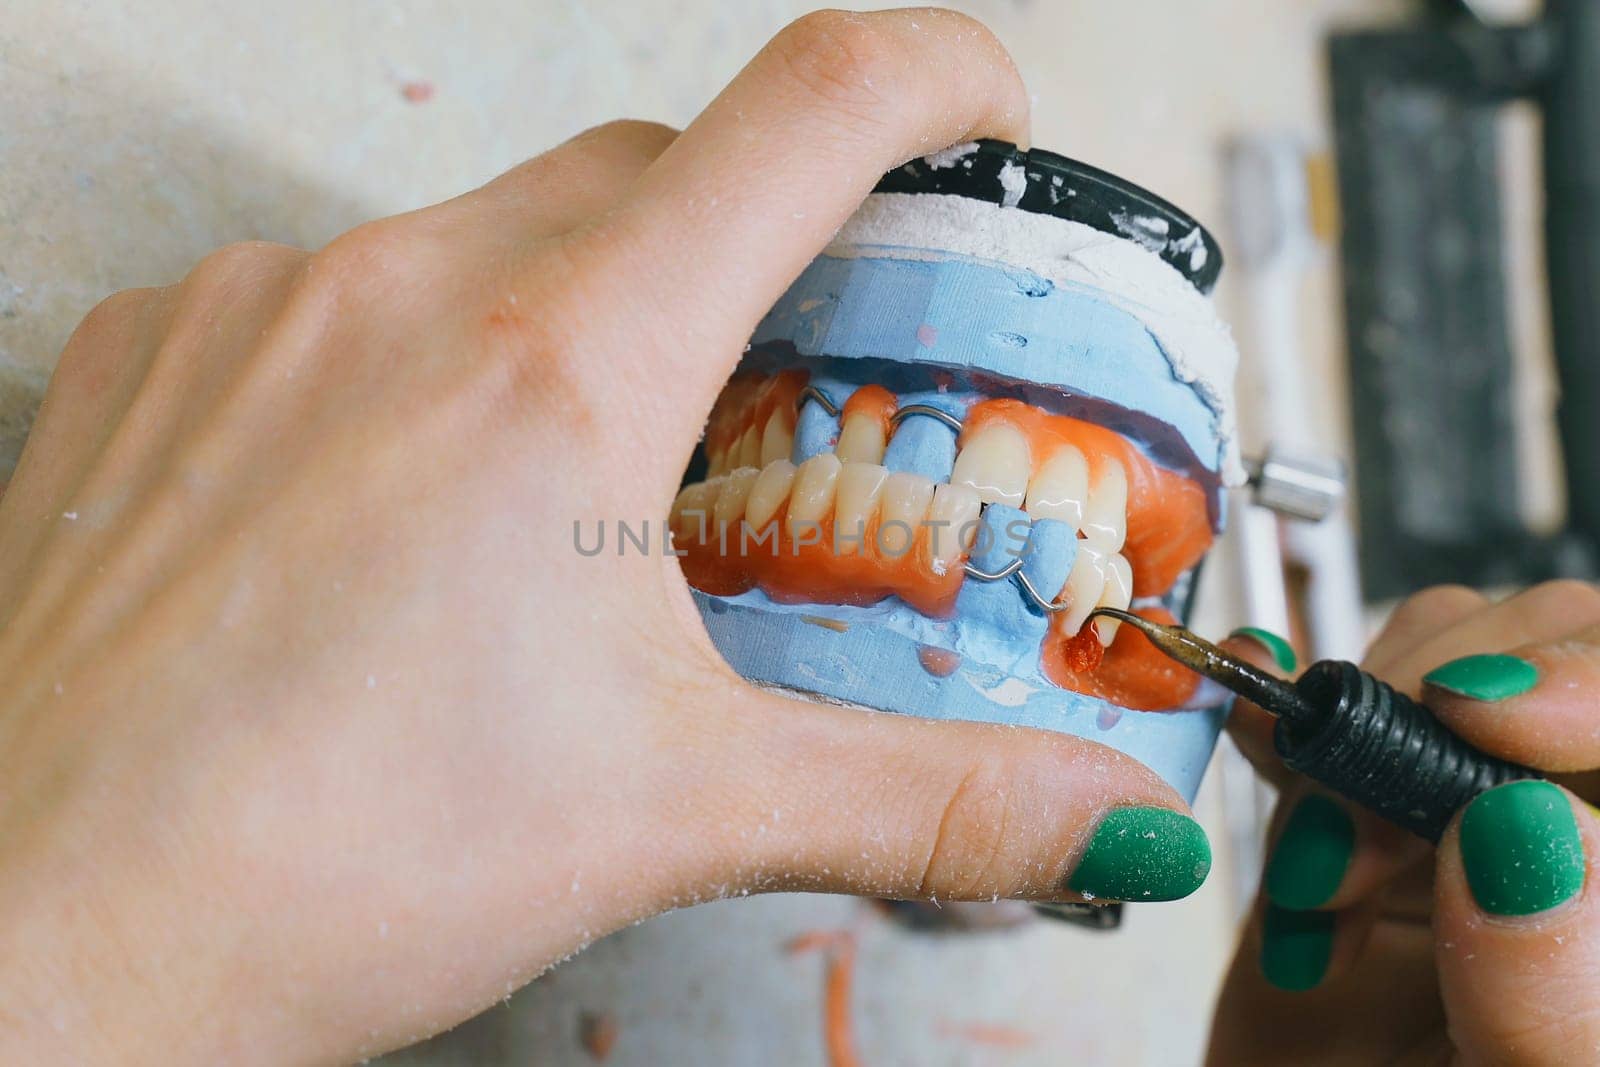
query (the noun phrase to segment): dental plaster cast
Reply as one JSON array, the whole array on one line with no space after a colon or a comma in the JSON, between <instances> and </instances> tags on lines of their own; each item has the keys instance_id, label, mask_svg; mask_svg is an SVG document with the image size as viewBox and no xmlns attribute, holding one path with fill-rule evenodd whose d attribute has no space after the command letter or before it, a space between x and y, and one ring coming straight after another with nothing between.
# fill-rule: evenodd
<instances>
[{"instance_id":1,"label":"dental plaster cast","mask_svg":"<svg viewBox=\"0 0 1600 1067\"><path fill-rule=\"evenodd\" d=\"M1030 168L1020 153L974 193L874 193L762 321L745 360L711 414L703 444L704 474L684 485L670 517L684 568L713 639L734 667L755 681L826 699L922 716L1016 723L1089 736L1138 757L1192 799L1225 711L1213 692L1112 621L1087 617L1100 604L1168 621L1183 610L1196 568L1220 527L1222 487L1240 474L1232 428L1233 343L1197 284L1118 218L1108 230L1018 207L1029 181L1049 182L1051 197L1074 196L1073 176ZM1170 237L1179 265L1200 269L1208 253L1194 223ZM931 173L961 168L967 145L923 161ZM1169 217L1131 216L1147 229L1169 231Z\"/></svg>"}]
</instances>

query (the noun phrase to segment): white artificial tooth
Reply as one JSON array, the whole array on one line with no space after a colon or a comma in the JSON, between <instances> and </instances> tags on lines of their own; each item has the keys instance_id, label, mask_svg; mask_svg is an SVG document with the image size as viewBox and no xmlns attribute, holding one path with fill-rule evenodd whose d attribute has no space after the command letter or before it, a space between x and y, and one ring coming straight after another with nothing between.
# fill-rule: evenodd
<instances>
[{"instance_id":1,"label":"white artificial tooth","mask_svg":"<svg viewBox=\"0 0 1600 1067\"><path fill-rule=\"evenodd\" d=\"M1061 630L1070 637L1077 634L1082 628L1092 610L1099 605L1106 583L1106 555L1084 539L1079 539L1075 559L1057 600L1069 606L1059 616Z\"/></svg>"},{"instance_id":2,"label":"white artificial tooth","mask_svg":"<svg viewBox=\"0 0 1600 1067\"><path fill-rule=\"evenodd\" d=\"M855 555L866 542L867 529L877 509L888 475L887 469L880 465L846 462L841 467L837 483L834 544L836 555Z\"/></svg>"},{"instance_id":3,"label":"white artificial tooth","mask_svg":"<svg viewBox=\"0 0 1600 1067\"><path fill-rule=\"evenodd\" d=\"M788 498L796 475L796 466L787 459L779 459L765 466L752 487L746 502L745 517L752 530L759 536Z\"/></svg>"},{"instance_id":4,"label":"white artificial tooth","mask_svg":"<svg viewBox=\"0 0 1600 1067\"><path fill-rule=\"evenodd\" d=\"M714 505L726 479L722 475L683 488L674 502L672 510L673 527L680 536L703 543L709 539Z\"/></svg>"},{"instance_id":5,"label":"white artificial tooth","mask_svg":"<svg viewBox=\"0 0 1600 1067\"><path fill-rule=\"evenodd\" d=\"M761 472L755 467L741 467L729 473L713 507L713 531L722 528L736 530L737 524L744 516L749 495Z\"/></svg>"},{"instance_id":6,"label":"white artificial tooth","mask_svg":"<svg viewBox=\"0 0 1600 1067\"><path fill-rule=\"evenodd\" d=\"M837 457L844 463L878 464L882 462L886 443L881 420L869 414L856 413L845 416L835 450Z\"/></svg>"},{"instance_id":7,"label":"white artificial tooth","mask_svg":"<svg viewBox=\"0 0 1600 1067\"><path fill-rule=\"evenodd\" d=\"M791 494L788 516L788 529L791 536L821 542L820 525L833 505L841 464L833 453L821 453L805 461L797 469Z\"/></svg>"},{"instance_id":8,"label":"white artificial tooth","mask_svg":"<svg viewBox=\"0 0 1600 1067\"><path fill-rule=\"evenodd\" d=\"M1081 450L1069 445L1058 450L1043 464L1028 486L1025 509L1033 518L1047 518L1065 522L1076 531L1082 527L1085 502L1088 497L1089 474L1087 462Z\"/></svg>"},{"instance_id":9,"label":"white artificial tooth","mask_svg":"<svg viewBox=\"0 0 1600 1067\"><path fill-rule=\"evenodd\" d=\"M793 432L788 428L786 418L782 412L774 412L769 419L764 430L761 444L760 465L763 469L777 459L789 459L793 448Z\"/></svg>"},{"instance_id":10,"label":"white artificial tooth","mask_svg":"<svg viewBox=\"0 0 1600 1067\"><path fill-rule=\"evenodd\" d=\"M933 568L935 574L944 574L950 565L970 549L976 535L982 502L978 492L966 485L948 483L936 486L928 515L930 530L930 546Z\"/></svg>"},{"instance_id":11,"label":"white artificial tooth","mask_svg":"<svg viewBox=\"0 0 1600 1067\"><path fill-rule=\"evenodd\" d=\"M1084 536L1103 550L1116 553L1124 546L1127 534L1128 481L1126 472L1121 463L1105 457L1084 510L1082 530Z\"/></svg>"},{"instance_id":12,"label":"white artificial tooth","mask_svg":"<svg viewBox=\"0 0 1600 1067\"><path fill-rule=\"evenodd\" d=\"M762 428L750 426L740 439L736 449L730 450L728 461L733 468L746 467L760 467L762 444Z\"/></svg>"},{"instance_id":13,"label":"white artificial tooth","mask_svg":"<svg viewBox=\"0 0 1600 1067\"><path fill-rule=\"evenodd\" d=\"M983 503L1001 503L1020 507L1023 502L1031 469L1030 449L1026 437L1014 427L996 422L979 431L961 450L954 463L950 483L972 488Z\"/></svg>"},{"instance_id":14,"label":"white artificial tooth","mask_svg":"<svg viewBox=\"0 0 1600 1067\"><path fill-rule=\"evenodd\" d=\"M886 559L903 558L911 551L934 495L934 485L929 479L910 472L894 472L886 478L882 491L879 529L874 546L880 556Z\"/></svg>"},{"instance_id":15,"label":"white artificial tooth","mask_svg":"<svg viewBox=\"0 0 1600 1067\"><path fill-rule=\"evenodd\" d=\"M1105 575L1105 585L1097 606L1101 606L1127 610L1132 601L1132 575L1131 566L1125 557L1119 554L1112 554L1106 558ZM1118 628L1122 624L1120 620L1100 616L1095 618L1094 623L1101 645L1108 647L1112 644Z\"/></svg>"}]
</instances>

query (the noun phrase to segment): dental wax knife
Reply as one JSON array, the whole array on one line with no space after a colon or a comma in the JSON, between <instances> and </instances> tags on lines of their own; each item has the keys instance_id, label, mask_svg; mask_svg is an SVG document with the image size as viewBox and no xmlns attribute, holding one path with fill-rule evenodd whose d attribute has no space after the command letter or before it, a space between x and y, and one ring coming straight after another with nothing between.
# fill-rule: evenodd
<instances>
[{"instance_id":1,"label":"dental wax knife","mask_svg":"<svg viewBox=\"0 0 1600 1067\"><path fill-rule=\"evenodd\" d=\"M1090 614L1111 617L1142 632L1164 655L1258 705L1277 719L1274 740L1278 753L1290 767L1427 840L1437 842L1454 813L1480 793L1510 780L1541 777L1536 771L1487 755L1448 730L1429 710L1349 662L1326 660L1311 665L1295 683L1283 681L1224 651L1183 628L1157 623L1119 609L1099 608Z\"/></svg>"}]
</instances>

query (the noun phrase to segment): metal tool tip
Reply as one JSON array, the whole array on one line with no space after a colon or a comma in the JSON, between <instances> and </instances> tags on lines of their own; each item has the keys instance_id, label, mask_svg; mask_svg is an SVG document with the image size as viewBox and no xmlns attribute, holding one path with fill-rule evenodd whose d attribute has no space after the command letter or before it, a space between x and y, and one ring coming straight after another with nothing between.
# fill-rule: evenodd
<instances>
[{"instance_id":1,"label":"metal tool tip","mask_svg":"<svg viewBox=\"0 0 1600 1067\"><path fill-rule=\"evenodd\" d=\"M1128 611L1110 607L1102 606L1096 608L1089 613L1090 618L1098 616L1108 616L1126 622L1138 623L1148 621Z\"/></svg>"}]
</instances>

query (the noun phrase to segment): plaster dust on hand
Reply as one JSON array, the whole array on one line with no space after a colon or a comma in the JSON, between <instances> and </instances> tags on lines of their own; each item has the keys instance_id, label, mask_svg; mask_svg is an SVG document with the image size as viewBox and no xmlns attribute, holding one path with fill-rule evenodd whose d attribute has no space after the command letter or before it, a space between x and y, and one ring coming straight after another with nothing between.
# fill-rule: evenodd
<instances>
[{"instance_id":1,"label":"plaster dust on hand","mask_svg":"<svg viewBox=\"0 0 1600 1067\"><path fill-rule=\"evenodd\" d=\"M1176 269L1136 241L1103 233L1085 224L954 195L875 193L848 219L824 253L837 258L868 256L933 260L953 253L1024 269L1063 287L1095 290L1111 304L1137 319L1159 343L1177 380L1191 385L1215 415L1222 448L1222 475L1227 485L1243 485L1245 474L1239 456L1234 423L1234 377L1240 356L1228 328L1217 316L1211 302ZM1183 238L1192 265L1206 254L1198 229ZM1004 170L1001 177L1007 203L1016 203ZM1013 181L1026 179L1019 165Z\"/></svg>"}]
</instances>

